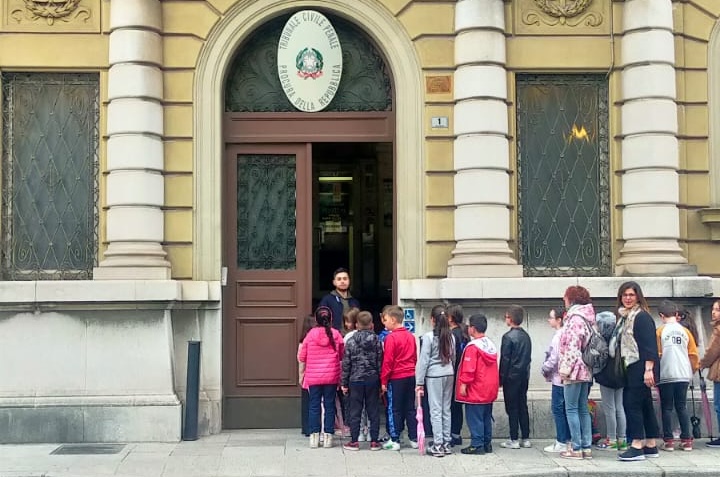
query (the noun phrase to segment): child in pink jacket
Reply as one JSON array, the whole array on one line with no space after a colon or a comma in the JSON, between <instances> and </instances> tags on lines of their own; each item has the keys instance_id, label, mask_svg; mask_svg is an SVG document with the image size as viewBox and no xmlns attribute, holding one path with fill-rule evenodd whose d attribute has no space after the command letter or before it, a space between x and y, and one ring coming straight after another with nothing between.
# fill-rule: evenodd
<instances>
[{"instance_id":1,"label":"child in pink jacket","mask_svg":"<svg viewBox=\"0 0 720 477\"><path fill-rule=\"evenodd\" d=\"M321 402L325 409L323 430L324 434L323 447L327 448L332 447L333 441L335 414L335 398L340 379L340 365L344 350L344 342L341 334L332 327L333 318L331 310L327 307L321 306L316 310L315 315L316 326L309 332L303 341L298 354L298 361L305 364L305 371L303 381L303 387L309 390L310 403L309 408L310 447L316 449L319 445L321 425Z\"/></svg>"}]
</instances>

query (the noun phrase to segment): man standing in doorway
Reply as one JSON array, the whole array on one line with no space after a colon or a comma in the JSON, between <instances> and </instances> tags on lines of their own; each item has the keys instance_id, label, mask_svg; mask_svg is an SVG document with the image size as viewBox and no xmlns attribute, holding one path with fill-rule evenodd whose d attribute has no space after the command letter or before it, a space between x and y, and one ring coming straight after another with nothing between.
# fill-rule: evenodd
<instances>
[{"instance_id":1,"label":"man standing in doorway","mask_svg":"<svg viewBox=\"0 0 720 477\"><path fill-rule=\"evenodd\" d=\"M333 318L332 326L339 331L342 331L343 325L343 314L350 308L360 308L360 304L358 300L350 295L350 279L348 270L344 268L338 268L333 273L333 282L334 290L323 297L318 306L326 306L332 310Z\"/></svg>"}]
</instances>

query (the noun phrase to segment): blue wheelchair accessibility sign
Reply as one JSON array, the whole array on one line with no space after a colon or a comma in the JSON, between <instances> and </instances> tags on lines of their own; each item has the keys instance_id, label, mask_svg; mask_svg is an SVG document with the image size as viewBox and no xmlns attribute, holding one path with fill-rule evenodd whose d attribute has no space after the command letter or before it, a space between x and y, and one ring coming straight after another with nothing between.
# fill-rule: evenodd
<instances>
[{"instance_id":1,"label":"blue wheelchair accessibility sign","mask_svg":"<svg viewBox=\"0 0 720 477\"><path fill-rule=\"evenodd\" d=\"M411 308L406 308L404 311L404 316L403 323L404 327L412 333L416 332L415 331L415 310Z\"/></svg>"}]
</instances>

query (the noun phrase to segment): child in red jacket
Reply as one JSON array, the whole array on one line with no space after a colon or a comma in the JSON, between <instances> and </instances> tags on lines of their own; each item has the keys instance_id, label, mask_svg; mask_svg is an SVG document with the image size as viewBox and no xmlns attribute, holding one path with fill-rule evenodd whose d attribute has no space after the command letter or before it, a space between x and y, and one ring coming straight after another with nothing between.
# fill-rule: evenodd
<instances>
[{"instance_id":1,"label":"child in red jacket","mask_svg":"<svg viewBox=\"0 0 720 477\"><path fill-rule=\"evenodd\" d=\"M396 305L384 310L383 321L390 332L385 339L383 361L381 371L381 380L382 390L386 395L388 410L388 430L391 438L382 446L387 450L400 450L399 437L406 423L411 447L417 448L417 422L415 416L415 370L417 359L417 347L415 337L403 325L404 311Z\"/></svg>"},{"instance_id":2,"label":"child in red jacket","mask_svg":"<svg viewBox=\"0 0 720 477\"><path fill-rule=\"evenodd\" d=\"M471 316L469 320L468 333L472 339L466 346L461 359L457 376L456 391L456 400L465 404L466 422L469 428L471 436L471 444L460 452L464 454L483 454L492 452L492 412L493 402L497 399L499 386L498 356L496 346L485 334L487 327L487 318L481 314L476 314Z\"/></svg>"}]
</instances>

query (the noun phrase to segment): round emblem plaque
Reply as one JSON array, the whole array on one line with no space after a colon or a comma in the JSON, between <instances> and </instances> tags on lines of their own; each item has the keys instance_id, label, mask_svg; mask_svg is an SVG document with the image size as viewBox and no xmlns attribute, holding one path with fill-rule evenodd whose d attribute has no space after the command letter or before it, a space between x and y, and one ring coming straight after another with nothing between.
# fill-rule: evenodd
<instances>
[{"instance_id":1,"label":"round emblem plaque","mask_svg":"<svg viewBox=\"0 0 720 477\"><path fill-rule=\"evenodd\" d=\"M295 108L307 112L315 112L323 110L332 100L338 88L342 74L342 50L336 31L328 19L318 11L304 10L293 14L283 28L278 45L277 63L279 79L284 92Z\"/></svg>"}]
</instances>

